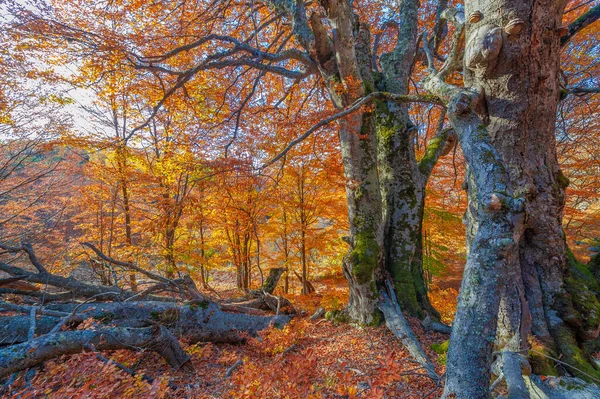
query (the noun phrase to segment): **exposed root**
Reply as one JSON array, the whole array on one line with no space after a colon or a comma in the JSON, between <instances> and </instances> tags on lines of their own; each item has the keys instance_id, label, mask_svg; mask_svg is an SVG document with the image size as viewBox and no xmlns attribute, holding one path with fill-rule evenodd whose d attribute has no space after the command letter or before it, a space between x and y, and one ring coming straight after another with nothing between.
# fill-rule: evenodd
<instances>
[{"instance_id":1,"label":"exposed root","mask_svg":"<svg viewBox=\"0 0 600 399\"><path fill-rule=\"evenodd\" d=\"M407 321L404 317L395 297L393 289L389 281L385 281L388 286L387 292L383 289L380 290L380 299L379 308L385 316L386 325L396 337L398 337L409 351L412 356L425 370L428 376L437 382L441 378L436 372L434 366L422 348Z\"/></svg>"}]
</instances>

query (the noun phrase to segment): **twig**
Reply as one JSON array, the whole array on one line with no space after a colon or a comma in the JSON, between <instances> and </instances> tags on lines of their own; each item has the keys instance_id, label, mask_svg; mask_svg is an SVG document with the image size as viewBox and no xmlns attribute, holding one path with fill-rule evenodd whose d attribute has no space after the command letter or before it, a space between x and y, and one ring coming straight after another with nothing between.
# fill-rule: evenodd
<instances>
[{"instance_id":1,"label":"twig","mask_svg":"<svg viewBox=\"0 0 600 399\"><path fill-rule=\"evenodd\" d=\"M119 266L136 271L152 279L165 283L173 283L172 280L166 278L147 271L139 267L132 263L120 261L110 257L101 252L97 247L92 244L88 242L82 242L81 245L85 246L91 249L100 258L105 261L113 264Z\"/></svg>"},{"instance_id":2,"label":"twig","mask_svg":"<svg viewBox=\"0 0 600 399\"><path fill-rule=\"evenodd\" d=\"M240 366L244 363L242 359L240 359L237 361L226 371L224 379L225 379L229 378L235 369Z\"/></svg>"},{"instance_id":3,"label":"twig","mask_svg":"<svg viewBox=\"0 0 600 399\"><path fill-rule=\"evenodd\" d=\"M497 378L494 382L490 385L489 390L491 392L495 389L498 384L502 381L503 377L503 373L501 371Z\"/></svg>"},{"instance_id":4,"label":"twig","mask_svg":"<svg viewBox=\"0 0 600 399\"><path fill-rule=\"evenodd\" d=\"M436 381L436 386L431 390L424 396L420 399L426 399L439 389L441 385L441 380L442 382L445 376L445 373L443 373L438 381Z\"/></svg>"},{"instance_id":5,"label":"twig","mask_svg":"<svg viewBox=\"0 0 600 399\"><path fill-rule=\"evenodd\" d=\"M11 374L11 375L6 382L5 382L0 390L0 395L4 395L9 389L13 382L14 383L18 375L18 372L15 372Z\"/></svg>"},{"instance_id":6,"label":"twig","mask_svg":"<svg viewBox=\"0 0 600 399\"><path fill-rule=\"evenodd\" d=\"M136 372L132 369L129 368L123 364L112 359L107 358L101 354L97 352L95 348L90 344L86 344L85 348L92 352L96 353L96 358L103 362L107 364L113 364L119 369L123 371L132 376L136 376ZM154 379L142 373L142 380L143 380L150 384L154 383Z\"/></svg>"}]
</instances>

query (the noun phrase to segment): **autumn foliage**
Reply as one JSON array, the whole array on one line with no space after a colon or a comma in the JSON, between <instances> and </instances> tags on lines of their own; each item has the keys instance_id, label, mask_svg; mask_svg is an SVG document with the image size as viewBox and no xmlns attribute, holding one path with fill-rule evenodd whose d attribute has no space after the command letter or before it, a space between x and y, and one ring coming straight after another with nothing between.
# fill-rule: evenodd
<instances>
[{"instance_id":1,"label":"autumn foliage","mask_svg":"<svg viewBox=\"0 0 600 399\"><path fill-rule=\"evenodd\" d=\"M87 352L46 362L42 373L19 375L5 393L11 397L74 397L168 398L183 397L287 398L436 397L442 390L408 360L408 354L386 329L351 326L307 318L319 308L329 311L343 310L349 294L340 269L348 247L344 239L348 232L346 186L337 134L340 121L330 123L290 149L280 161L264 166L305 130L336 113L331 104L320 100L326 95L326 86L317 78L294 75L302 61L290 56L281 72L248 63L242 50L231 66L213 54L230 51L237 42L251 43L264 51L294 49L291 26L278 18L278 12L260 1L186 1L178 2L53 0L29 6L0 2L0 9L12 16L2 19L0 62L0 243L31 242L50 272L141 292L150 284L142 274L115 269L80 243L93 242L102 253L172 279L190 275L202 292L227 298L262 287L271 268L286 269L275 292L291 300L302 314L281 329L268 328L242 346L223 344L184 344L197 371L166 371L157 354L146 352L116 351L110 358L136 370L135 377ZM564 94L557 123L558 156L568 185L564 227L569 246L581 260L600 250L600 215L599 130L600 95ZM465 229L462 220L467 204L464 161L460 148L455 148L438 162L427 187L423 232L423 265L430 299L444 323L451 325L466 256ZM563 53L563 86L598 85L598 26L594 24L577 35ZM393 46L386 16L394 13L389 1L354 1L357 12L371 23L380 38L380 53ZM420 160L442 114L430 104L414 104L409 109L416 126L414 146ZM447 340L445 335L423 331L417 320L410 321L441 374L445 367L429 346ZM589 1L568 1L565 25L590 9ZM420 29L431 30L435 22L435 2L424 1ZM226 35L236 41L210 41L192 46L199 37ZM413 73L416 82L426 74L425 65L416 61ZM423 88L415 82L409 91L418 95ZM22 29L13 26L18 17L26 22ZM25 257L12 257L11 262L26 264Z\"/></svg>"}]
</instances>

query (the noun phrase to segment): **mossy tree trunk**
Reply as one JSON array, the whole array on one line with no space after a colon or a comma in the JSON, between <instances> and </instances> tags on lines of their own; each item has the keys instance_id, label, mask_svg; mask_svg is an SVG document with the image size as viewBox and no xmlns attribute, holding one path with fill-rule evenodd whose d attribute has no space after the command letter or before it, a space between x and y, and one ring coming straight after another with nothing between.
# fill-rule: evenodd
<instances>
[{"instance_id":1,"label":"mossy tree trunk","mask_svg":"<svg viewBox=\"0 0 600 399\"><path fill-rule=\"evenodd\" d=\"M599 329L597 292L592 289L598 285L588 269L568 259L562 220L567 181L561 173L556 155L555 122L559 96L560 26L565 3L546 0L473 0L465 2L465 14L476 18L467 18L463 71L466 90L459 92L442 82L449 74L437 73L441 80L430 79L428 89L449 101L449 116L459 136L468 165L467 187L470 205L467 212L468 256L448 354L445 396L458 398L487 397L493 351L525 352L529 349L534 373L555 374L554 363L540 353L550 354L567 364L563 370L585 379L600 377L585 351L584 340L597 337ZM485 157L477 157L469 143L487 144L491 150ZM489 182L480 179L483 170L490 181L500 177L501 186L487 193ZM468 140L468 131L461 128L470 118L478 132Z\"/></svg>"},{"instance_id":2,"label":"mossy tree trunk","mask_svg":"<svg viewBox=\"0 0 600 399\"><path fill-rule=\"evenodd\" d=\"M342 121L339 133L346 185L350 234L347 241L351 247L344 261L344 272L350 287L350 297L346 312L349 317L363 323L377 322L381 317L377 309L378 289L388 273L392 278L402 309L422 318L427 314L437 317L437 313L428 301L422 267L422 225L425 185L434 165L444 148L448 134L439 134L421 162L417 162L414 147L415 129L409 118L407 105L389 101L379 101L374 108L354 113ZM322 2L329 25L338 34L330 36L319 15L313 14L309 19L316 58L321 75L327 86L331 101L339 109L346 108L358 99L376 90L401 95L408 94L408 82L417 42L417 20L418 0L402 2L396 48L380 58L383 73L378 71L372 52L369 25L358 22L348 1Z\"/></svg>"},{"instance_id":3,"label":"mossy tree trunk","mask_svg":"<svg viewBox=\"0 0 600 399\"><path fill-rule=\"evenodd\" d=\"M501 49L495 67L485 73L470 68L466 69L465 80L469 85L482 88L485 94L489 123L487 127L493 144L500 154L508 171L513 189L526 200L527 216L524 233L519 242L519 259L511 265L509 272L510 285L505 287L499 316L498 343L512 350L523 350L529 347L527 340L533 339L537 347L561 357L564 361L597 378L600 373L591 363L582 346L584 341L597 337L600 325L597 315L599 301L590 288L598 282L589 278L575 259L568 261L566 243L562 226L565 192L568 181L561 172L556 155L555 126L557 108L560 97L559 79L561 43L559 29L565 2L504 0L500 1L466 1L467 13L479 10L486 20L468 27L468 32L475 33L485 23L491 23L503 28ZM549 372L548 361L533 360L534 372ZM522 25L522 32L510 35L510 28L516 23ZM571 367L567 372L586 378L584 374Z\"/></svg>"},{"instance_id":4,"label":"mossy tree trunk","mask_svg":"<svg viewBox=\"0 0 600 399\"><path fill-rule=\"evenodd\" d=\"M387 101L379 101L376 105L376 125L378 140L378 163L383 205L385 268L391 275L398 300L403 310L414 316L424 318L427 314L438 320L439 315L429 302L423 271L422 231L426 184L433 167L444 149L449 133L441 132L430 144L427 152L421 161L417 162L414 145L417 129L410 119L408 105ZM394 49L380 57L381 73L376 75L376 86L378 90L403 95L408 94L408 84L417 44L417 17L419 2L415 0L402 2L399 14L397 43Z\"/></svg>"}]
</instances>

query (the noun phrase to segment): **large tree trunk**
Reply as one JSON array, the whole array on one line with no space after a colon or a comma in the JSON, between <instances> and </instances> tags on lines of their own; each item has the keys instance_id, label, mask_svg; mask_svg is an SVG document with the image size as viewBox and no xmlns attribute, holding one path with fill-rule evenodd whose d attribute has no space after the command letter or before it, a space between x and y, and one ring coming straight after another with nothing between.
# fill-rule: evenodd
<instances>
[{"instance_id":1,"label":"large tree trunk","mask_svg":"<svg viewBox=\"0 0 600 399\"><path fill-rule=\"evenodd\" d=\"M431 306L427 294L422 265L422 229L425 188L429 174L440 153L430 153L427 159L428 164L421 169L415 154L414 141L417 129L410 120L407 104L399 104L389 101L377 101L376 106L376 124L378 140L378 163L383 205L385 267L392 277L398 301L403 310L422 319L428 314L439 319L439 313ZM402 95L408 94L408 84L417 44L417 17L419 2L415 0L402 2L396 47L390 52L382 55L380 62L383 72L375 83L379 90Z\"/></svg>"},{"instance_id":2,"label":"large tree trunk","mask_svg":"<svg viewBox=\"0 0 600 399\"><path fill-rule=\"evenodd\" d=\"M429 302L423 277L421 232L425 183L444 146L445 137L439 137L434 149L429 149L423 162L417 163L414 148L414 128L409 118L407 106L390 101L379 101L374 109L354 113L342 122L339 132L346 183L350 235L349 239L350 251L344 262L344 272L350 287L350 297L347 312L352 319L369 323L378 320L380 315L376 308L378 286L382 286L386 270L392 277L401 306L410 313L422 318L427 314L439 317ZM327 85L332 101L337 108L345 108L361 96L377 90L403 95L408 93L408 81L416 47L418 1L413 0L402 3L397 47L381 58L383 73L375 73L372 61L370 30L366 24L353 25L349 2L323 3L330 24L339 34L332 42L318 16L311 16L311 26L315 36L315 47L321 73ZM338 93L340 81L349 91Z\"/></svg>"},{"instance_id":3,"label":"large tree trunk","mask_svg":"<svg viewBox=\"0 0 600 399\"><path fill-rule=\"evenodd\" d=\"M353 319L363 323L372 323L377 320L378 311L377 306L378 299L377 284L378 276L382 274L379 269L382 256L381 201L378 182L376 158L376 136L374 130L373 114L365 113L362 117L360 133L365 138L360 138L356 131L347 125L343 127L340 133L340 139L344 164L344 172L347 183L346 188L350 226L350 251L344 260L343 269L349 284L350 292L349 302L347 307L348 315Z\"/></svg>"},{"instance_id":4,"label":"large tree trunk","mask_svg":"<svg viewBox=\"0 0 600 399\"><path fill-rule=\"evenodd\" d=\"M564 2L540 1L502 1L503 14L526 21L521 34L504 41L497 66L489 76L479 76L475 73L468 77L472 84L480 86L485 90L490 121L488 128L493 143L500 153L509 170L512 186L524 193L527 200L527 221L525 233L520 242L520 261L514 264L513 276L522 276L525 304L531 317L531 331L520 331L520 335L525 336L530 332L544 349L561 355L563 360L595 378L600 374L589 362L588 356L578 345L576 335L580 340L596 338L599 322L593 314L598 305L597 298L590 291L584 276L579 276L568 268L566 243L562 227L562 221L567 181L560 170L556 155L555 122L560 93L558 77L560 69L560 34L557 28L561 25ZM520 306L519 292L507 290L504 301L511 307ZM513 323L508 325L500 324L499 335L521 325L528 327L527 321L513 317ZM498 7L498 2L477 5L483 13L490 13ZM534 363L534 370L549 372L547 361L540 364ZM584 378L589 377L574 368L568 371ZM472 10L478 2L467 3L467 8ZM586 304L578 303L578 299L583 297Z\"/></svg>"},{"instance_id":5,"label":"large tree trunk","mask_svg":"<svg viewBox=\"0 0 600 399\"><path fill-rule=\"evenodd\" d=\"M347 240L350 248L343 262L343 272L349 284L350 296L345 313L353 320L367 324L380 320L380 312L377 308L378 298L377 279L381 274L380 265L383 260L381 250L382 245L381 204L377 166L377 143L374 116L372 112L367 110L349 115L340 122L339 136L346 186L349 226L349 236ZM323 2L329 24L337 33L332 40L318 14L313 13L310 19L310 23L314 36L314 46L321 73L335 108L342 109L373 89L370 46L370 34L367 25L356 26L349 1L339 2ZM347 89L343 92L339 90L342 86Z\"/></svg>"},{"instance_id":6,"label":"large tree trunk","mask_svg":"<svg viewBox=\"0 0 600 399\"><path fill-rule=\"evenodd\" d=\"M486 165L485 159L469 161L470 154L461 138L461 144L469 165L467 182L470 204L467 214L468 256L448 357L445 396L458 398L487 397L493 341L499 350L514 352L530 349L534 372L555 374L554 365L543 355L552 354L571 366L566 371L584 378L597 377L600 373L591 365L576 338L597 337L598 321L593 315L599 302L582 277L586 274L569 271L562 222L566 181L559 168L555 145L555 119L559 95L560 35L558 29L561 23L564 2L500 0L465 1L467 16L480 11L482 19L468 23L464 65L465 85L480 92L484 107L477 110L486 123L484 128L506 174L506 196L524 201L526 217L523 225L507 226L506 232L512 231L510 252L489 260L495 267L476 272L473 266L476 259L485 259L500 230L488 238L487 245L480 238L491 233L486 214L481 212L482 198L477 176ZM578 306L577 299L585 296L586 306ZM473 321L486 326L483 330L473 325ZM461 124L455 113L453 123ZM501 197L500 208L505 209L504 201Z\"/></svg>"},{"instance_id":7,"label":"large tree trunk","mask_svg":"<svg viewBox=\"0 0 600 399\"><path fill-rule=\"evenodd\" d=\"M174 368L178 369L191 359L181 347L176 339L166 328L159 326L141 328L127 328L115 327L48 334L30 341L8 347L0 350L0 378L5 377L13 372L23 370L37 365L45 361L62 355L78 353L85 349L92 350L109 350L139 348L152 350L158 353Z\"/></svg>"}]
</instances>

